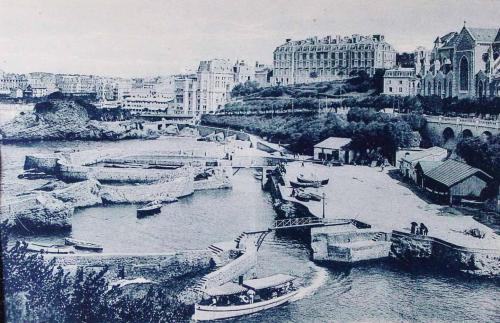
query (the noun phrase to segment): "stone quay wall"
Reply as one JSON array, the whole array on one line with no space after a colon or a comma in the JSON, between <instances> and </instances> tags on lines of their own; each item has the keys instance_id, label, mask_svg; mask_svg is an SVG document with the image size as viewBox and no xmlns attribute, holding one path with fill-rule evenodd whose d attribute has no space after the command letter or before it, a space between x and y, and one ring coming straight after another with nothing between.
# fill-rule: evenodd
<instances>
[{"instance_id":1,"label":"stone quay wall","mask_svg":"<svg viewBox=\"0 0 500 323\"><path fill-rule=\"evenodd\" d=\"M476 275L494 277L500 277L500 250L492 249L467 248L455 245L440 239L432 237L416 235L395 230L392 234L392 239L391 256L395 258L408 262L420 262L432 264L446 269L466 272Z\"/></svg>"},{"instance_id":2,"label":"stone quay wall","mask_svg":"<svg viewBox=\"0 0 500 323\"><path fill-rule=\"evenodd\" d=\"M389 256L390 246L390 234L373 229L358 229L352 224L327 227L311 228L311 247L313 251L313 257L315 261L326 261L350 263L369 260L385 258ZM376 241L371 240L376 239Z\"/></svg>"},{"instance_id":3,"label":"stone quay wall","mask_svg":"<svg viewBox=\"0 0 500 323\"><path fill-rule=\"evenodd\" d=\"M237 131L228 129L213 127L207 126L203 126L199 125L201 126L197 126L200 136L204 137L213 133L220 133L220 132L224 133L224 137L227 138L228 136L232 136L235 135L237 140L250 141L250 135L246 133L241 131Z\"/></svg>"},{"instance_id":4,"label":"stone quay wall","mask_svg":"<svg viewBox=\"0 0 500 323\"><path fill-rule=\"evenodd\" d=\"M124 269L125 278L130 279L142 277L156 281L164 281L190 274L195 274L201 271L206 272L213 264L212 257L212 253L208 250L190 250L167 253L136 253L82 254L54 255L43 255L47 261L55 259L56 265L67 266L79 266L92 268L107 267L110 276L114 278L118 276L120 270Z\"/></svg>"}]
</instances>

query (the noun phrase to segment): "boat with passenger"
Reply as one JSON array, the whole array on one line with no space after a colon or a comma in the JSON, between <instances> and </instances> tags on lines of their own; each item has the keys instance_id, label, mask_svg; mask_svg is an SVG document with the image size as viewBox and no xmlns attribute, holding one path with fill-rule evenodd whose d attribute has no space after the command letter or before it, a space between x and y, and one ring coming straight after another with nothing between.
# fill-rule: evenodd
<instances>
[{"instance_id":1,"label":"boat with passenger","mask_svg":"<svg viewBox=\"0 0 500 323\"><path fill-rule=\"evenodd\" d=\"M37 243L29 242L25 242L27 245L27 249L25 249L29 252L34 252L48 254L71 254L75 253L75 252L74 248L70 246L60 245L46 245Z\"/></svg>"},{"instance_id":2,"label":"boat with passenger","mask_svg":"<svg viewBox=\"0 0 500 323\"><path fill-rule=\"evenodd\" d=\"M214 320L238 317L251 314L282 305L290 301L298 292L293 283L296 277L283 274L278 274L264 278L245 280L241 278L239 283L227 283L223 285L207 289L203 291L204 295L202 301L195 305L195 312L192 318L196 321L201 321Z\"/></svg>"},{"instance_id":3,"label":"boat with passenger","mask_svg":"<svg viewBox=\"0 0 500 323\"><path fill-rule=\"evenodd\" d=\"M160 201L153 201L149 203L140 208L137 209L137 217L144 217L150 215L156 214L161 212L162 202Z\"/></svg>"}]
</instances>

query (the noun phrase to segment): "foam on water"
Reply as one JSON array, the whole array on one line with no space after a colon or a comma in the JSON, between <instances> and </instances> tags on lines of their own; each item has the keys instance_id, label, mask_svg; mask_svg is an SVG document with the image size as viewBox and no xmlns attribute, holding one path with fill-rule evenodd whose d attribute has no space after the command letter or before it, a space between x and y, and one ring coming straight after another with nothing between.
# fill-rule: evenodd
<instances>
[{"instance_id":1,"label":"foam on water","mask_svg":"<svg viewBox=\"0 0 500 323\"><path fill-rule=\"evenodd\" d=\"M328 273L326 269L315 265L311 263L310 268L315 271L315 275L310 284L306 287L299 289L299 292L289 301L296 301L312 295L322 286L327 282L328 277Z\"/></svg>"}]
</instances>

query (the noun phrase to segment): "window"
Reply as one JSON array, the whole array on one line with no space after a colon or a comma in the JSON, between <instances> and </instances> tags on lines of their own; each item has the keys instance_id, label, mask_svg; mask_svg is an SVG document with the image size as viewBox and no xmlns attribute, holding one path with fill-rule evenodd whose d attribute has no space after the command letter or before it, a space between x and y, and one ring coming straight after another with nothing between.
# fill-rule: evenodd
<instances>
[{"instance_id":1,"label":"window","mask_svg":"<svg viewBox=\"0 0 500 323\"><path fill-rule=\"evenodd\" d=\"M392 92L392 89L394 88L390 87L389 88L389 92Z\"/></svg>"},{"instance_id":2,"label":"window","mask_svg":"<svg viewBox=\"0 0 500 323\"><path fill-rule=\"evenodd\" d=\"M399 84L403 84L403 81L401 80L400 79Z\"/></svg>"},{"instance_id":3,"label":"window","mask_svg":"<svg viewBox=\"0 0 500 323\"><path fill-rule=\"evenodd\" d=\"M467 57L463 56L460 61L459 69L460 85L460 91L468 91L469 75L469 67Z\"/></svg>"}]
</instances>

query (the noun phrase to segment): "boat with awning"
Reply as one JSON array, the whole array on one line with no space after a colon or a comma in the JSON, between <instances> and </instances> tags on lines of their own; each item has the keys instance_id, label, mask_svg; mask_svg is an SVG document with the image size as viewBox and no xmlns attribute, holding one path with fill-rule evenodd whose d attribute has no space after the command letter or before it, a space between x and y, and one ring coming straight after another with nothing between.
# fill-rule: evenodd
<instances>
[{"instance_id":1,"label":"boat with awning","mask_svg":"<svg viewBox=\"0 0 500 323\"><path fill-rule=\"evenodd\" d=\"M267 277L242 281L241 284L229 283L219 286L210 288L203 291L204 297L202 301L195 305L195 312L192 318L196 321L203 321L230 318L251 314L281 305L287 302L299 292L292 284L296 277L282 274L279 274Z\"/></svg>"}]
</instances>

